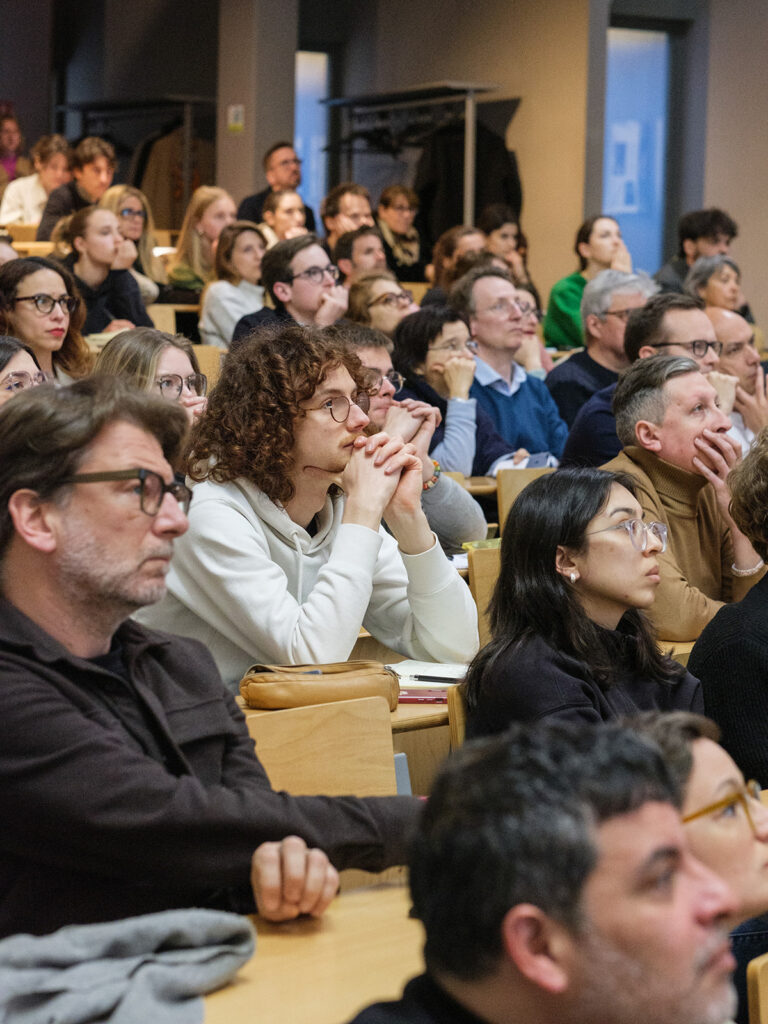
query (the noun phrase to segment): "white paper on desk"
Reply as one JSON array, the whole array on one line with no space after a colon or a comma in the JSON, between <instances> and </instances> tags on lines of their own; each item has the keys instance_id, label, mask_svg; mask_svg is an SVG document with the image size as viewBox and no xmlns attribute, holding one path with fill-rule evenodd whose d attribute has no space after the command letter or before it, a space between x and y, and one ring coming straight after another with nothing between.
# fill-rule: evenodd
<instances>
[{"instance_id":1,"label":"white paper on desk","mask_svg":"<svg viewBox=\"0 0 768 1024\"><path fill-rule=\"evenodd\" d=\"M450 556L450 560L453 566L458 570L468 570L468 552L460 552Z\"/></svg>"},{"instance_id":2,"label":"white paper on desk","mask_svg":"<svg viewBox=\"0 0 768 1024\"><path fill-rule=\"evenodd\" d=\"M461 681L466 674L467 665L460 663L438 663L410 660L406 660L386 666L395 671L399 678L401 688L408 689L432 689L451 686Z\"/></svg>"}]
</instances>

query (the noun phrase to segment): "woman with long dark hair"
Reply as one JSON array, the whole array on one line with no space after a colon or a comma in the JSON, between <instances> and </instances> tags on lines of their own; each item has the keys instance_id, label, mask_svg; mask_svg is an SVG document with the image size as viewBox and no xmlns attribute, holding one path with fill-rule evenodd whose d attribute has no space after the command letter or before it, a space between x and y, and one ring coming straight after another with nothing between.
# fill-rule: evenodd
<instances>
[{"instance_id":1,"label":"woman with long dark hair","mask_svg":"<svg viewBox=\"0 0 768 1024\"><path fill-rule=\"evenodd\" d=\"M506 520L501 548L501 568L490 606L492 640L474 659L463 686L468 709L467 736L501 732L513 721L532 721L552 717L574 721L606 721L641 710L703 710L700 685L683 667L660 652L651 626L643 611L652 604L659 581L657 556L666 546L666 526L644 521L631 477L592 468L560 470L535 480L519 495Z\"/></svg>"}]
</instances>

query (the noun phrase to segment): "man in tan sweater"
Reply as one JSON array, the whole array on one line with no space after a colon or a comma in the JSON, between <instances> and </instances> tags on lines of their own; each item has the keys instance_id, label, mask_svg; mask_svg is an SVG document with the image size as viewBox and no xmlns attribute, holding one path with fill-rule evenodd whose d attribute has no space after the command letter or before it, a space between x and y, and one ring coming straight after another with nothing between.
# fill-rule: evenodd
<instances>
[{"instance_id":1,"label":"man in tan sweater","mask_svg":"<svg viewBox=\"0 0 768 1024\"><path fill-rule=\"evenodd\" d=\"M647 520L663 521L668 527L668 547L658 558L662 578L651 613L660 636L666 640L693 641L725 601L740 600L764 571L764 563L734 523L728 511L730 496L727 481L729 471L741 457L740 446L727 435L731 423L719 407L716 391L691 358L657 355L634 363L619 381L613 402L618 435L625 449L603 468L629 473L637 482L637 495Z\"/></svg>"}]
</instances>

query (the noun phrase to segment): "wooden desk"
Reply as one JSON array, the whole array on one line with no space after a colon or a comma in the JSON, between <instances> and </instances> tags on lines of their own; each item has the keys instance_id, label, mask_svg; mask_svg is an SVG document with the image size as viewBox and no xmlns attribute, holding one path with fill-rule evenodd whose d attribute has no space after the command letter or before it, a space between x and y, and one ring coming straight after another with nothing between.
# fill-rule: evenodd
<instances>
[{"instance_id":1,"label":"wooden desk","mask_svg":"<svg viewBox=\"0 0 768 1024\"><path fill-rule=\"evenodd\" d=\"M272 924L255 919L258 936L255 954L229 986L205 998L205 1024L254 1024L257 1020L277 1024L343 1024L371 1002L399 997L406 981L423 970L423 930L420 923L407 917L411 901L405 886L388 886L351 891L339 895L321 920L304 919L284 924Z\"/></svg>"},{"instance_id":2,"label":"wooden desk","mask_svg":"<svg viewBox=\"0 0 768 1024\"><path fill-rule=\"evenodd\" d=\"M402 704L391 715L394 753L406 753L413 794L428 795L436 772L450 750L450 737L447 704ZM242 708L245 716L271 714L268 710Z\"/></svg>"}]
</instances>

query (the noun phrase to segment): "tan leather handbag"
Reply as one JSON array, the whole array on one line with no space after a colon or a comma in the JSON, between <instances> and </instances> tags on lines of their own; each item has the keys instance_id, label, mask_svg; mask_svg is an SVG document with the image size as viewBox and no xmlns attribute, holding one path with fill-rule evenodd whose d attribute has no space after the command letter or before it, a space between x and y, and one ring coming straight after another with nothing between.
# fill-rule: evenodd
<instances>
[{"instance_id":1,"label":"tan leather handbag","mask_svg":"<svg viewBox=\"0 0 768 1024\"><path fill-rule=\"evenodd\" d=\"M384 696L391 710L396 710L398 704L399 682L396 673L379 662L361 661L290 666L274 665L252 665L240 683L240 693L248 707L263 709L284 709L371 696Z\"/></svg>"}]
</instances>

